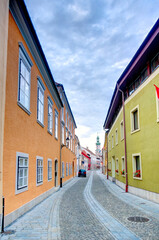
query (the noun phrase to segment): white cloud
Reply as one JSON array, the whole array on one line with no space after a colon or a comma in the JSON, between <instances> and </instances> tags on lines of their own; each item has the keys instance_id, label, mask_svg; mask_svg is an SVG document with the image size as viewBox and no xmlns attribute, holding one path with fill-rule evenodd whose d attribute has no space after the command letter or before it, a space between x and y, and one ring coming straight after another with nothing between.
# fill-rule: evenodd
<instances>
[{"instance_id":1,"label":"white cloud","mask_svg":"<svg viewBox=\"0 0 159 240\"><path fill-rule=\"evenodd\" d=\"M116 82L146 36L155 22L158 18L158 9L153 6L158 6L159 0L154 0L153 3L149 0L145 0L143 5L143 0L134 1L120 0L100 0L96 1L88 0L72 0L66 1L52 0L25 0L27 6L37 34L54 77L55 81L59 82L63 84L73 113L77 124L77 134L82 145L87 146L94 151L97 133L99 132L100 139L103 145L103 133L102 129L106 115Z\"/></svg>"}]
</instances>

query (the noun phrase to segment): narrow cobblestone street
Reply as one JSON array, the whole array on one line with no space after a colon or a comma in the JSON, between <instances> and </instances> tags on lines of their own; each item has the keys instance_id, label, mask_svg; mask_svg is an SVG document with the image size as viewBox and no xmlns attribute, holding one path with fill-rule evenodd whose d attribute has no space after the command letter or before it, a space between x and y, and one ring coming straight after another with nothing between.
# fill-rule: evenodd
<instances>
[{"instance_id":1,"label":"narrow cobblestone street","mask_svg":"<svg viewBox=\"0 0 159 240\"><path fill-rule=\"evenodd\" d=\"M159 208L158 204L153 203L130 194L129 193L125 194L123 190L106 179L106 177L99 172L90 172L87 176L87 178L75 178L65 185L58 191L45 200L5 229L5 231L11 230L16 231L12 234L3 234L1 237L2 240L13 239L41 239L45 240L49 239L68 240L77 240L114 239L126 240L133 239L152 239L156 240L159 239L159 216L153 212L159 213ZM144 217L150 220L147 222L132 222L127 219L130 217L134 217L136 216Z\"/></svg>"}]
</instances>

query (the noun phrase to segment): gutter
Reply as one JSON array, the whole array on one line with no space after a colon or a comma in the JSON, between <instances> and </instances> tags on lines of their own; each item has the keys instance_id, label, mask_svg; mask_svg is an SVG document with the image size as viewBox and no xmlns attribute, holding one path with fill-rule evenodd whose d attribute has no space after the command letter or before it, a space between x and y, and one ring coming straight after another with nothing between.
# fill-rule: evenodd
<instances>
[{"instance_id":1,"label":"gutter","mask_svg":"<svg viewBox=\"0 0 159 240\"><path fill-rule=\"evenodd\" d=\"M124 92L120 89L118 83L117 85L118 89L122 94L122 100L123 112L123 116L124 130L124 143L125 157L125 166L126 180L125 192L128 192L128 180L127 165L127 153L126 138L126 131L125 116L125 107L124 96Z\"/></svg>"}]
</instances>

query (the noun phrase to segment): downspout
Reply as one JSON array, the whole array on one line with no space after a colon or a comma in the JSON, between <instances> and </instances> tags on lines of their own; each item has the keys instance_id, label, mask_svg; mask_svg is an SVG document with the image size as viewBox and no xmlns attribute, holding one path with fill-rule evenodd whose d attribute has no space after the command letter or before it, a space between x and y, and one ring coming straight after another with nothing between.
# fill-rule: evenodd
<instances>
[{"instance_id":1,"label":"downspout","mask_svg":"<svg viewBox=\"0 0 159 240\"><path fill-rule=\"evenodd\" d=\"M128 180L127 165L127 153L126 138L126 131L125 116L125 107L124 96L124 92L120 89L118 85L117 84L118 89L122 94L122 100L123 114L124 131L124 142L125 156L125 166L126 180L125 192L128 192Z\"/></svg>"},{"instance_id":2,"label":"downspout","mask_svg":"<svg viewBox=\"0 0 159 240\"><path fill-rule=\"evenodd\" d=\"M107 145L106 150L107 152L106 151L107 164L107 180L108 178L108 131L106 131L107 141Z\"/></svg>"}]
</instances>

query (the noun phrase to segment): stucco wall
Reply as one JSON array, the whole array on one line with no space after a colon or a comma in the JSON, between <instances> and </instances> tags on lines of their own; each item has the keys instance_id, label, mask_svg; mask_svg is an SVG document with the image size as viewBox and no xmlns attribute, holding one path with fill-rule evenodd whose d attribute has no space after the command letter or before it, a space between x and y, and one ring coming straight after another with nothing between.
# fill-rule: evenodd
<instances>
[{"instance_id":1,"label":"stucco wall","mask_svg":"<svg viewBox=\"0 0 159 240\"><path fill-rule=\"evenodd\" d=\"M158 172L159 164L159 142L158 144L159 136L159 124L157 121L156 98L156 91L154 85L155 84L159 87L159 68L157 68L145 81L125 102L125 108L126 130L127 152L128 181L128 185L137 188L152 192L159 193L159 176ZM110 139L111 143L111 147L108 152L108 161L112 163L112 157L118 158L119 162L119 174L116 173L115 176L118 181L125 183L125 178L120 174L121 168L121 157L124 156L124 141L120 141L120 123L123 118L123 113L121 109L114 123L109 132L108 138ZM137 153L141 154L141 159L142 179L135 179L133 176L133 166L132 155ZM139 107L139 114L140 130L136 132L132 133L131 130L131 110L137 106ZM118 129L118 145L115 145L115 130ZM112 149L112 134L114 137L114 146ZM108 175L112 176L111 171Z\"/></svg>"},{"instance_id":2,"label":"stucco wall","mask_svg":"<svg viewBox=\"0 0 159 240\"><path fill-rule=\"evenodd\" d=\"M5 98L6 78L6 73L7 53L7 49L8 29L8 14L9 10L8 5L9 7L9 1L7 0L1 0L0 3L0 215L1 213L2 207L1 209L3 191L2 190L2 170L3 164L2 166L3 160L3 140L4 126L4 122L5 102Z\"/></svg>"},{"instance_id":3,"label":"stucco wall","mask_svg":"<svg viewBox=\"0 0 159 240\"><path fill-rule=\"evenodd\" d=\"M51 95L39 70L12 16L10 12L9 17L8 46L7 73L6 92L6 107L5 118L4 141L4 164L3 168L4 174L4 182L3 182L5 202L6 202L5 211L5 215L14 211L33 199L52 188L55 186L54 175L54 163L57 158L58 162L58 181L60 174L60 111L57 107L55 102ZM30 106L30 110L31 114L29 115L21 108L17 105L18 93L18 78L19 56L19 47L18 42L22 42L33 64L31 71L31 83ZM16 179L16 152L20 152L29 154L29 167L28 186L28 190L22 193L17 194L15 193ZM41 127L37 122L37 76L40 76L45 86L44 99L44 127ZM38 156L43 157L43 184L39 186L36 186L36 157ZM53 105L53 134L51 135L47 132L48 110L48 96L52 97ZM58 122L58 141L54 136L54 112L55 108L59 113ZM48 182L48 158L52 160L52 180Z\"/></svg>"}]
</instances>

